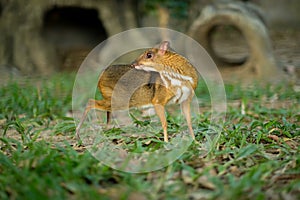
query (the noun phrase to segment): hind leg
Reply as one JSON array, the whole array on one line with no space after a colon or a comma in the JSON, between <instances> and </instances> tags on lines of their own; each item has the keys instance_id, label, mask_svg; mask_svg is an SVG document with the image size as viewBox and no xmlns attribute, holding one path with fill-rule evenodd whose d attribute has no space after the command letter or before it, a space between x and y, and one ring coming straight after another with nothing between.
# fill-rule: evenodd
<instances>
[{"instance_id":1,"label":"hind leg","mask_svg":"<svg viewBox=\"0 0 300 200\"><path fill-rule=\"evenodd\" d=\"M88 103L87 104L83 114L77 127L76 128L76 136L79 140L80 138L79 134L80 130L80 129L84 121L85 120L88 113L91 109L104 110L105 110L107 111L107 124L108 123L110 122L111 116L110 111L108 111L109 109L109 106L106 106L106 102L105 100L101 100L89 99Z\"/></svg>"}]
</instances>

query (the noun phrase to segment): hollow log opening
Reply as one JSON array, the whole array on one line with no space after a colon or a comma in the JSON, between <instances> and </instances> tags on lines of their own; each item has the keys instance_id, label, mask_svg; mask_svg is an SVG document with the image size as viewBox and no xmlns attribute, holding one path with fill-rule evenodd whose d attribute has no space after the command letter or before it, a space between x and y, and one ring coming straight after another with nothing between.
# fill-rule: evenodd
<instances>
[{"instance_id":1,"label":"hollow log opening","mask_svg":"<svg viewBox=\"0 0 300 200\"><path fill-rule=\"evenodd\" d=\"M96 46L101 42L107 38L107 34L104 28L102 23L99 19L98 11L95 9L89 9L78 7L71 7L67 6L63 7L59 7L55 6L49 10L44 14L43 23L43 28L42 33L44 38L53 45L60 59L61 66L58 67L58 70L74 70L78 69L84 59L89 52Z\"/></svg>"},{"instance_id":2,"label":"hollow log opening","mask_svg":"<svg viewBox=\"0 0 300 200\"><path fill-rule=\"evenodd\" d=\"M236 66L243 65L247 60L250 54L250 50L246 40L241 31L236 27L232 25L216 25L210 29L208 36L209 44L209 49L211 53L217 62L222 63L223 66Z\"/></svg>"}]
</instances>

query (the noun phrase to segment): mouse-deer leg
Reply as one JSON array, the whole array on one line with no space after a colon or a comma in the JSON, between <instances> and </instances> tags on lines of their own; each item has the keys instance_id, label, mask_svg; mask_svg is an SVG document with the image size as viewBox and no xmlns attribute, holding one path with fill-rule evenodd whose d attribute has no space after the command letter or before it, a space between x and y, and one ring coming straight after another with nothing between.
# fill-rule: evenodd
<instances>
[{"instance_id":1,"label":"mouse-deer leg","mask_svg":"<svg viewBox=\"0 0 300 200\"><path fill-rule=\"evenodd\" d=\"M87 104L83 114L77 127L76 128L76 136L79 140L80 139L79 135L80 129L84 121L85 120L88 113L91 109L104 110L106 110L107 112L107 123L111 122L110 121L111 116L110 111L108 111L110 109L109 106L106 106L106 102L105 100L101 100L89 99L88 103Z\"/></svg>"},{"instance_id":2,"label":"mouse-deer leg","mask_svg":"<svg viewBox=\"0 0 300 200\"><path fill-rule=\"evenodd\" d=\"M191 117L190 105L191 101L192 100L188 99L184 101L181 104L181 108L184 115L186 119L189 131L190 134L193 140L195 139L195 137L192 126Z\"/></svg>"},{"instance_id":3,"label":"mouse-deer leg","mask_svg":"<svg viewBox=\"0 0 300 200\"><path fill-rule=\"evenodd\" d=\"M166 119L164 106L159 104L155 104L154 106L156 113L158 116L161 122L162 127L163 129L164 137L164 141L167 142L168 142L167 126L167 121Z\"/></svg>"}]
</instances>

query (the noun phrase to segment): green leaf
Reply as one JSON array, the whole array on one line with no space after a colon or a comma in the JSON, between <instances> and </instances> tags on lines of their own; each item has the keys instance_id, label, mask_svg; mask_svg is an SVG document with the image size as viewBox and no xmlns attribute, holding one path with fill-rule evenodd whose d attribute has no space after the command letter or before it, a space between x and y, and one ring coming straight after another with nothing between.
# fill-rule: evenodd
<instances>
[{"instance_id":1,"label":"green leaf","mask_svg":"<svg viewBox=\"0 0 300 200\"><path fill-rule=\"evenodd\" d=\"M239 150L237 155L236 158L238 160L242 159L249 156L258 151L258 146L253 144L251 144L247 145L248 146L242 148Z\"/></svg>"}]
</instances>

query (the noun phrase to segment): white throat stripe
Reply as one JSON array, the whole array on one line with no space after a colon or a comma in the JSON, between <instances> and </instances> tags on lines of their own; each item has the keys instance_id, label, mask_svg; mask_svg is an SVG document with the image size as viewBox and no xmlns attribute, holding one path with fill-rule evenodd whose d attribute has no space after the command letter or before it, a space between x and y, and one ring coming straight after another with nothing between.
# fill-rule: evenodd
<instances>
[{"instance_id":1,"label":"white throat stripe","mask_svg":"<svg viewBox=\"0 0 300 200\"><path fill-rule=\"evenodd\" d=\"M194 83L192 77L179 74L179 73L164 71L160 72L167 77L172 81L172 79L177 79L179 82L179 80L183 80L191 82L192 84Z\"/></svg>"}]
</instances>

